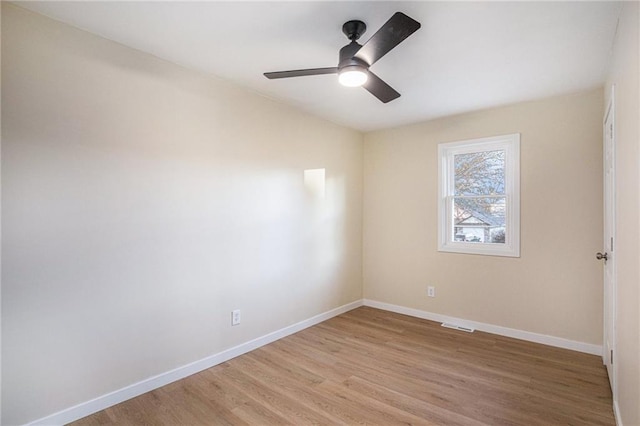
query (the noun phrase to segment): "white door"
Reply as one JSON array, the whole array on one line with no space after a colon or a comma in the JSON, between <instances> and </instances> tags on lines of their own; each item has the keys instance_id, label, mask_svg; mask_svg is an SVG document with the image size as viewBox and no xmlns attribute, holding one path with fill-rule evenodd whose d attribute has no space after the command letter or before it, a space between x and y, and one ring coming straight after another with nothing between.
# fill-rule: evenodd
<instances>
[{"instance_id":1,"label":"white door","mask_svg":"<svg viewBox=\"0 0 640 426\"><path fill-rule=\"evenodd\" d=\"M615 346L615 317L616 301L615 268L615 174L615 145L614 122L614 93L612 87L611 96L604 119L604 244L603 251L596 256L604 262L604 330L603 359L607 369L612 390L616 400L616 381L614 360Z\"/></svg>"}]
</instances>

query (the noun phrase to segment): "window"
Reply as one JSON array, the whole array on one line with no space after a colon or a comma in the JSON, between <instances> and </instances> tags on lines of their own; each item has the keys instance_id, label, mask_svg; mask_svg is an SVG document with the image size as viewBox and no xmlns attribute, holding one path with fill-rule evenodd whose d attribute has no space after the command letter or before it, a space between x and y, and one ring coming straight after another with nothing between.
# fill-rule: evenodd
<instances>
[{"instance_id":1,"label":"window","mask_svg":"<svg viewBox=\"0 0 640 426\"><path fill-rule=\"evenodd\" d=\"M512 134L487 138L439 144L439 251L502 256L519 257L519 134Z\"/></svg>"}]
</instances>

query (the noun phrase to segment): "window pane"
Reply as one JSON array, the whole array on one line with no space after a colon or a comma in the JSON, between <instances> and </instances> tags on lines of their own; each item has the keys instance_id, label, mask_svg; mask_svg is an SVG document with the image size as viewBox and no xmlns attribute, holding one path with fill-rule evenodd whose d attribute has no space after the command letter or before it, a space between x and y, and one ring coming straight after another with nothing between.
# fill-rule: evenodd
<instances>
[{"instance_id":1,"label":"window pane","mask_svg":"<svg viewBox=\"0 0 640 426\"><path fill-rule=\"evenodd\" d=\"M455 191L454 195L484 195L505 194L505 150L495 150L454 155L454 185Z\"/></svg>"},{"instance_id":2,"label":"window pane","mask_svg":"<svg viewBox=\"0 0 640 426\"><path fill-rule=\"evenodd\" d=\"M505 235L506 229L505 225L506 197L491 197L473 198L455 197L453 203L453 240L460 242L496 243L501 244L505 244Z\"/></svg>"}]
</instances>

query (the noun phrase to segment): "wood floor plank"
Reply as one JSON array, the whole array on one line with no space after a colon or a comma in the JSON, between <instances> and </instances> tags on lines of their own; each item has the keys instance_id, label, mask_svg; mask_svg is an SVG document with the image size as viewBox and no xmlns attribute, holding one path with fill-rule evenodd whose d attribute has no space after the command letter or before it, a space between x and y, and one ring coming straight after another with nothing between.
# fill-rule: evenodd
<instances>
[{"instance_id":1,"label":"wood floor plank","mask_svg":"<svg viewBox=\"0 0 640 426\"><path fill-rule=\"evenodd\" d=\"M375 384L357 376L353 376L343 383L354 392L363 394L394 407L406 411L431 423L438 425L459 426L481 426L486 424L449 410L443 409L437 405L430 403L380 385Z\"/></svg>"},{"instance_id":2,"label":"wood floor plank","mask_svg":"<svg viewBox=\"0 0 640 426\"><path fill-rule=\"evenodd\" d=\"M297 399L280 391L269 382L265 382L256 377L245 373L245 369L234 368L226 371L224 376L230 380L221 382L230 387L235 387L238 391L243 392L257 403L262 404L266 402L271 410L283 418L292 421L293 424L300 425L327 424L331 423L331 420L320 412L308 409L305 405L300 403Z\"/></svg>"},{"instance_id":3,"label":"wood floor plank","mask_svg":"<svg viewBox=\"0 0 640 426\"><path fill-rule=\"evenodd\" d=\"M361 307L224 363L77 421L74 425L317 425L352 424L479 426L615 425L608 379L600 357L479 332L467 333L444 328L433 322L366 307Z\"/></svg>"}]
</instances>

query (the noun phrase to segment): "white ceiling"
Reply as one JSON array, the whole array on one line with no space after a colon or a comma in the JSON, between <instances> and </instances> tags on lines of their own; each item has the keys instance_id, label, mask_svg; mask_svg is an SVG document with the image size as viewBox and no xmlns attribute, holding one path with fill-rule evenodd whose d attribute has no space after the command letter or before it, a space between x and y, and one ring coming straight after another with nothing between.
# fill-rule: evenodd
<instances>
[{"instance_id":1,"label":"white ceiling","mask_svg":"<svg viewBox=\"0 0 640 426\"><path fill-rule=\"evenodd\" d=\"M620 8L619 2L338 2L319 1L289 2L48 2L16 2L23 7L189 68L212 74L332 121L363 131L391 127L464 112L598 87L603 84ZM384 105L362 88L346 88L339 85L334 75L268 80L261 73L268 71L337 66L338 49L349 42L341 31L342 23L352 19L363 20L369 28L360 41L366 41L395 11L401 11L422 23L422 28L370 68L403 95L398 99Z\"/></svg>"}]
</instances>

